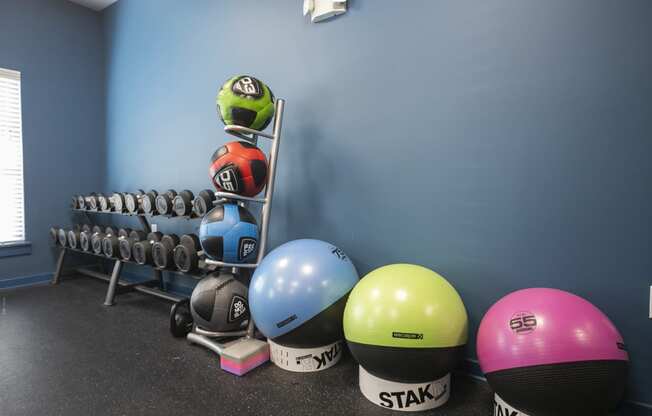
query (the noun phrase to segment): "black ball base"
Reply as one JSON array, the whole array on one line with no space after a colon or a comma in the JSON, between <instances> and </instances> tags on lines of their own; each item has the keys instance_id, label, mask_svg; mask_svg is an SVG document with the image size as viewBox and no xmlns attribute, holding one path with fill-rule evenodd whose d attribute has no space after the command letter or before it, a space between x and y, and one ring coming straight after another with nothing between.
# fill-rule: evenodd
<instances>
[{"instance_id":1,"label":"black ball base","mask_svg":"<svg viewBox=\"0 0 652 416\"><path fill-rule=\"evenodd\" d=\"M503 370L485 374L492 389L500 395L503 400L516 408L533 416L605 416L618 405L623 396L627 374L627 362L616 360L603 360L599 361L586 361L535 366Z\"/></svg>"}]
</instances>

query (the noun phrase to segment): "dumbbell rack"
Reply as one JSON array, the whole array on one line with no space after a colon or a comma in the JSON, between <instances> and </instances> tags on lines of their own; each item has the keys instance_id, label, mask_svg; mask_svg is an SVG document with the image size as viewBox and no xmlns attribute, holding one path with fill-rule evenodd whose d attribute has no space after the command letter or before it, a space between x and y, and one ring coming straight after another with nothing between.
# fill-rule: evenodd
<instances>
[{"instance_id":1,"label":"dumbbell rack","mask_svg":"<svg viewBox=\"0 0 652 416\"><path fill-rule=\"evenodd\" d=\"M184 299L163 290L162 283L162 271L158 269L154 268L153 273L153 279L148 281L134 284L120 281L121 270L124 263L136 263L117 258L114 261L111 276L97 271L82 267L75 268L74 271L79 274L109 282L104 303L105 306L112 306L115 302L115 295L118 293L125 293L131 291L136 291L154 296L174 302L182 301ZM68 247L61 247L61 251L57 263L56 269L51 284L57 285L60 281L67 252L76 252L107 259L105 256ZM84 213L90 222L90 213L102 213L113 214L137 217L142 227L143 231L147 233L151 232L151 227L149 222L144 214L133 214L113 212L73 209L73 211ZM160 286L157 288L153 286Z\"/></svg>"}]
</instances>

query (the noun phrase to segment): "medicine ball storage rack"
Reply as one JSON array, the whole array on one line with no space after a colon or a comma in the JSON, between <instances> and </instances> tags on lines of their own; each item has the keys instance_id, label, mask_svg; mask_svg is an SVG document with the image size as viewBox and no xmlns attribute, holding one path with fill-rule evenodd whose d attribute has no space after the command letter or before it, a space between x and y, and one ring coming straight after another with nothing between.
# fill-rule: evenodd
<instances>
[{"instance_id":1,"label":"medicine ball storage rack","mask_svg":"<svg viewBox=\"0 0 652 416\"><path fill-rule=\"evenodd\" d=\"M285 100L278 98L275 102L275 109L271 134L238 125L228 125L224 127L225 132L256 145L260 136L271 140L271 145L268 164L268 175L263 198L246 197L232 193L219 191L215 193L218 203L230 201L235 201L240 204L256 203L261 205L261 215L258 252L255 263L229 263L206 259L206 264L224 268L231 268L236 275L240 268L254 269L259 265L265 255L268 241L269 222L270 218L275 181L275 177L281 133ZM246 330L226 333L212 332L201 329L195 325L192 330L187 336L189 342L203 346L220 355L222 368L235 374L241 375L269 359L269 351L267 343L256 339L254 320L250 318ZM240 338L226 342L219 342L218 339L238 337Z\"/></svg>"}]
</instances>

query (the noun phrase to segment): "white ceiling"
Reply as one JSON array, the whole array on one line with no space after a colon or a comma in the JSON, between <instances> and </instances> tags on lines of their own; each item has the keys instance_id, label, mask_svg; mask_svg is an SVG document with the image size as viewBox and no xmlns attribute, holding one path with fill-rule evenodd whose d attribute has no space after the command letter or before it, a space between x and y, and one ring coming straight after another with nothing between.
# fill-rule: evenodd
<instances>
[{"instance_id":1,"label":"white ceiling","mask_svg":"<svg viewBox=\"0 0 652 416\"><path fill-rule=\"evenodd\" d=\"M69 0L73 2L92 9L96 11L99 11L107 7L118 0Z\"/></svg>"}]
</instances>

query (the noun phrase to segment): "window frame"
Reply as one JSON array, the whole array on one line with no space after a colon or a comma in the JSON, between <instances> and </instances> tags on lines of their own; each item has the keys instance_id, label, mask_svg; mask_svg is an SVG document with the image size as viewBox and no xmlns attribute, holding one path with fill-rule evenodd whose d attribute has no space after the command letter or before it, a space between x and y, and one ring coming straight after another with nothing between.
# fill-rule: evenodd
<instances>
[{"instance_id":1,"label":"window frame","mask_svg":"<svg viewBox=\"0 0 652 416\"><path fill-rule=\"evenodd\" d=\"M27 240L26 208L25 199L25 185L23 141L23 130L22 121L23 117L22 100L22 75L20 71L0 67L0 77L17 79L19 84L19 98L20 136L21 156L23 159L23 163L21 175L22 176L23 196L22 208L23 224L23 240L11 241L0 241L0 258L27 255L31 254L31 242Z\"/></svg>"}]
</instances>

